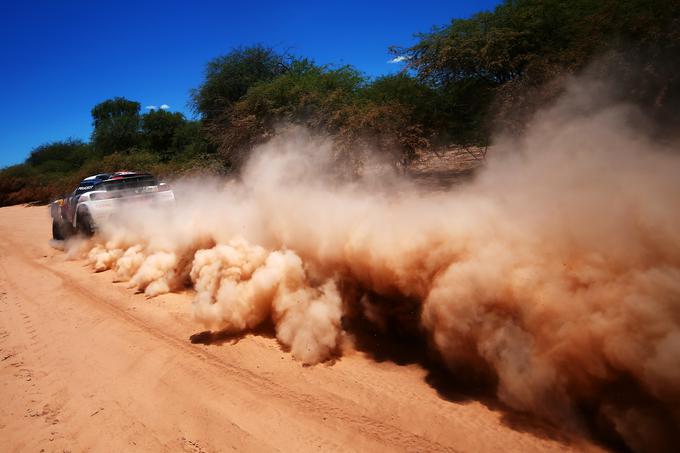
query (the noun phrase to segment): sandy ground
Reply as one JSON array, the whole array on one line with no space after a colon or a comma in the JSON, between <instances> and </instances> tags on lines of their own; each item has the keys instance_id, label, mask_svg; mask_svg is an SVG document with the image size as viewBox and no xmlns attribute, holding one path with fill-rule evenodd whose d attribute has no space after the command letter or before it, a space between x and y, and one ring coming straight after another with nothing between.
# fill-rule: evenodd
<instances>
[{"instance_id":1,"label":"sandy ground","mask_svg":"<svg viewBox=\"0 0 680 453\"><path fill-rule=\"evenodd\" d=\"M190 317L190 294L173 294L150 299L112 281L111 272L93 274L83 261L67 261L63 253L49 246L50 224L46 207L19 207L0 208L0 451L177 451L200 452L227 451L402 451L507 452L600 450L593 443L561 434L555 429L509 411L490 397L466 395L441 386L428 370L413 361L374 360L368 352L351 352L333 363L305 368L291 358L267 332L206 344L193 344L188 338L201 330Z\"/></svg>"}]
</instances>

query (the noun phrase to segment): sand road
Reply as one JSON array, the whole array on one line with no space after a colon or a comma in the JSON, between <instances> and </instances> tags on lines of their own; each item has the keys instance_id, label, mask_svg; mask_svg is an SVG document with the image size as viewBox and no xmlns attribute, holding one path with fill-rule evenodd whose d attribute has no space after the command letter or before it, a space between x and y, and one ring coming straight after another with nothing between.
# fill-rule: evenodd
<instances>
[{"instance_id":1,"label":"sand road","mask_svg":"<svg viewBox=\"0 0 680 453\"><path fill-rule=\"evenodd\" d=\"M525 417L510 412L489 398L458 396L437 388L421 365L372 360L365 352L351 352L334 363L311 367L300 366L267 333L205 344L192 344L188 338L202 329L190 319L191 294L174 294L148 299L113 281L110 271L94 275L84 261L67 261L64 253L49 246L50 226L46 207L18 207L0 208L0 451L173 451L203 452L226 451L441 451L468 452L595 451L600 449L587 441L570 438Z\"/></svg>"}]
</instances>

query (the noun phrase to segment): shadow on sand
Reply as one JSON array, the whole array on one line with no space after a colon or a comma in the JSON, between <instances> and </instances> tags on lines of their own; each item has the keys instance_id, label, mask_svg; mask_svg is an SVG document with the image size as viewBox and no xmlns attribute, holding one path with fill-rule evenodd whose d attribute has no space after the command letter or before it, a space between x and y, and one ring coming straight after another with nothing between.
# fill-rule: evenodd
<instances>
[{"instance_id":1,"label":"shadow on sand","mask_svg":"<svg viewBox=\"0 0 680 453\"><path fill-rule=\"evenodd\" d=\"M528 433L539 438L555 441L569 446L578 447L584 437L608 450L625 452L629 451L622 440L609 429L602 429L588 412L584 414L591 432L587 434L566 432L563 426L555 426L532 415L512 409L500 401L496 395L496 380L492 373L483 373L472 376L468 372L457 375L443 365L442 361L432 353L423 335L394 328L376 330L374 326L362 319L351 319L343 318L344 332L352 337L355 349L363 353L370 359L378 363L389 362L399 366L418 365L426 371L425 381L442 399L455 404L466 404L470 402L479 402L491 410L501 414L501 423L515 431ZM189 339L193 344L214 345L235 344L247 336L254 335L272 339L276 338L274 324L268 322L249 332L233 333L222 331L215 332L205 331L191 335ZM333 364L337 357L330 359L329 364Z\"/></svg>"}]
</instances>

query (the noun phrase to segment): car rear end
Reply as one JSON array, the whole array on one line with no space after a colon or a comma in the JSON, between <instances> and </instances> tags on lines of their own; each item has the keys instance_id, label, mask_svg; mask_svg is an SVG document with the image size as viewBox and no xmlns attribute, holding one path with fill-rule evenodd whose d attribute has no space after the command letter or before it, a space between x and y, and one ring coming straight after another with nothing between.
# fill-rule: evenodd
<instances>
[{"instance_id":1,"label":"car rear end","mask_svg":"<svg viewBox=\"0 0 680 453\"><path fill-rule=\"evenodd\" d=\"M97 189L82 196L79 205L86 209L94 226L101 224L106 221L112 216L123 216L131 210L155 208L174 204L175 197L170 185L163 183L158 183L152 175L146 174L128 173L130 174L117 174L102 183Z\"/></svg>"}]
</instances>

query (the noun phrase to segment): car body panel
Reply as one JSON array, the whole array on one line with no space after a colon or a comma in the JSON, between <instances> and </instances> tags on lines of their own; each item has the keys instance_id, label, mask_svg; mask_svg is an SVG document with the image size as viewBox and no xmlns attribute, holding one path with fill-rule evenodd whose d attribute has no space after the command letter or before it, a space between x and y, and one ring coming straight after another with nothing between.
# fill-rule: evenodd
<instances>
[{"instance_id":1,"label":"car body panel","mask_svg":"<svg viewBox=\"0 0 680 453\"><path fill-rule=\"evenodd\" d=\"M50 204L50 213L53 219L58 222L68 224L76 230L78 226L79 213L88 215L94 229L113 215L122 214L125 210L164 205L175 202L175 196L169 185L157 182L153 176L147 173L127 172L117 172L94 175L83 179L76 189L68 196L59 199Z\"/></svg>"}]
</instances>

